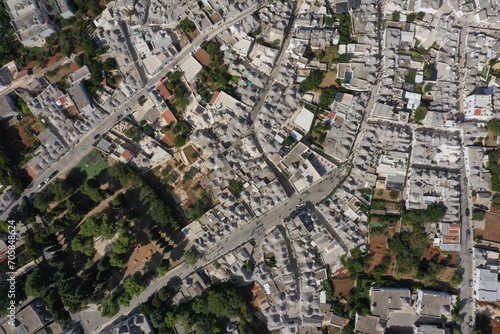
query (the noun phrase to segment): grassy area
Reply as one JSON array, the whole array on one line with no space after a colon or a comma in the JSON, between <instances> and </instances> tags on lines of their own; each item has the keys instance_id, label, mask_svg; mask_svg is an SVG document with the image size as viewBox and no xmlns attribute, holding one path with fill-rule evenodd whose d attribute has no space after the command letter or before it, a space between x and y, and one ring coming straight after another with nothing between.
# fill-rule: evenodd
<instances>
[{"instance_id":1,"label":"grassy area","mask_svg":"<svg viewBox=\"0 0 500 334\"><path fill-rule=\"evenodd\" d=\"M84 171L89 179L97 175L107 168L107 164L98 152L94 151L88 155L81 160L74 168Z\"/></svg>"}]
</instances>

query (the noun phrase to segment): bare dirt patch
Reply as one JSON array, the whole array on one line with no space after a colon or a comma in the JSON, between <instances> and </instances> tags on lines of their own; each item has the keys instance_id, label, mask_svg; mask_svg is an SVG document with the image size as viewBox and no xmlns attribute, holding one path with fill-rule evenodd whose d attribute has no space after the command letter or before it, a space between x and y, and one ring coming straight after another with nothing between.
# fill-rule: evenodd
<instances>
[{"instance_id":1,"label":"bare dirt patch","mask_svg":"<svg viewBox=\"0 0 500 334\"><path fill-rule=\"evenodd\" d=\"M200 35L200 33L198 29L195 30L190 33L189 32L189 37L191 40L191 41L193 40Z\"/></svg>"},{"instance_id":2,"label":"bare dirt patch","mask_svg":"<svg viewBox=\"0 0 500 334\"><path fill-rule=\"evenodd\" d=\"M175 144L175 135L172 130L167 130L164 134L163 138L160 140L170 147L173 147Z\"/></svg>"},{"instance_id":3,"label":"bare dirt patch","mask_svg":"<svg viewBox=\"0 0 500 334\"><path fill-rule=\"evenodd\" d=\"M374 190L373 199L381 199L387 201L400 201L401 199L401 192L398 192L398 196L394 198L391 197L391 190L381 189L376 189Z\"/></svg>"},{"instance_id":4,"label":"bare dirt patch","mask_svg":"<svg viewBox=\"0 0 500 334\"><path fill-rule=\"evenodd\" d=\"M159 265L163 258L163 254L159 250L155 243L150 243L146 245L137 245L130 257L128 262L127 269L125 276L130 275L138 271L141 272L144 270L145 266L150 264L151 260L155 266Z\"/></svg>"},{"instance_id":5,"label":"bare dirt patch","mask_svg":"<svg viewBox=\"0 0 500 334\"><path fill-rule=\"evenodd\" d=\"M341 295L344 296L348 296L350 292L355 286L355 281L350 279L333 279L332 282L334 286L334 297L337 297Z\"/></svg>"},{"instance_id":6,"label":"bare dirt patch","mask_svg":"<svg viewBox=\"0 0 500 334\"><path fill-rule=\"evenodd\" d=\"M35 143L36 139L36 135L42 131L43 127L38 119L34 116L28 116L19 121L15 126L17 129L22 142L26 147L31 147Z\"/></svg>"},{"instance_id":7,"label":"bare dirt patch","mask_svg":"<svg viewBox=\"0 0 500 334\"><path fill-rule=\"evenodd\" d=\"M391 257L391 264L389 267L387 272L391 273L393 269L394 259L391 253L387 247L387 239L384 233L374 233L370 232L370 252L372 255L369 271L370 272L381 263L384 256L389 254Z\"/></svg>"},{"instance_id":8,"label":"bare dirt patch","mask_svg":"<svg viewBox=\"0 0 500 334\"><path fill-rule=\"evenodd\" d=\"M54 69L54 70L46 72L46 76L51 84L55 83L59 81L65 76L71 73L72 72L69 67L68 65L64 66L59 66Z\"/></svg>"},{"instance_id":9,"label":"bare dirt patch","mask_svg":"<svg viewBox=\"0 0 500 334\"><path fill-rule=\"evenodd\" d=\"M194 163L198 158L198 155L199 157L197 150L192 146L194 145L190 145L183 149L185 155L187 158L190 164Z\"/></svg>"},{"instance_id":10,"label":"bare dirt patch","mask_svg":"<svg viewBox=\"0 0 500 334\"><path fill-rule=\"evenodd\" d=\"M337 73L334 71L328 71L319 86L320 88L324 88L329 87L335 84L337 82L335 82L337 78Z\"/></svg>"},{"instance_id":11,"label":"bare dirt patch","mask_svg":"<svg viewBox=\"0 0 500 334\"><path fill-rule=\"evenodd\" d=\"M500 216L489 212L488 211L485 215L484 228L480 229L474 229L474 237L483 240L496 242L500 242Z\"/></svg>"},{"instance_id":12,"label":"bare dirt patch","mask_svg":"<svg viewBox=\"0 0 500 334\"><path fill-rule=\"evenodd\" d=\"M446 261L448 265L453 266L457 265L458 261L458 253L454 252L443 252L437 247L435 247L431 244L430 243L426 251L423 256L423 259L429 261L435 259L434 263L435 262L440 263L444 261Z\"/></svg>"},{"instance_id":13,"label":"bare dirt patch","mask_svg":"<svg viewBox=\"0 0 500 334\"><path fill-rule=\"evenodd\" d=\"M494 146L498 145L496 143L497 137L495 133L489 130L486 139L486 146Z\"/></svg>"},{"instance_id":14,"label":"bare dirt patch","mask_svg":"<svg viewBox=\"0 0 500 334\"><path fill-rule=\"evenodd\" d=\"M451 267L446 267L442 272L437 278L438 281L443 282L450 282L453 276L456 271L456 269Z\"/></svg>"}]
</instances>

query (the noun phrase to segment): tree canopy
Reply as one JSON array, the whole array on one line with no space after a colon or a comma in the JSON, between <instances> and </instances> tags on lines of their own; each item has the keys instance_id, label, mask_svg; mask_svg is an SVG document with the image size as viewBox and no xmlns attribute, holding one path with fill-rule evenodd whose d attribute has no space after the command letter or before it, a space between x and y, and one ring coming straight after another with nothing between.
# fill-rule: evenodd
<instances>
[{"instance_id":1,"label":"tree canopy","mask_svg":"<svg viewBox=\"0 0 500 334\"><path fill-rule=\"evenodd\" d=\"M488 122L488 131L489 131L493 132L496 135L500 135L500 120L496 119L495 119Z\"/></svg>"},{"instance_id":2,"label":"tree canopy","mask_svg":"<svg viewBox=\"0 0 500 334\"><path fill-rule=\"evenodd\" d=\"M446 213L445 209L443 209L440 205L436 204L431 204L424 210L409 210L403 211L402 220L404 223L414 225L419 225L427 223L432 223L441 221L445 217Z\"/></svg>"},{"instance_id":3,"label":"tree canopy","mask_svg":"<svg viewBox=\"0 0 500 334\"><path fill-rule=\"evenodd\" d=\"M199 257L199 253L198 252L195 248L191 248L191 249L185 252L184 257L187 264L191 265L195 265L197 262Z\"/></svg>"},{"instance_id":4,"label":"tree canopy","mask_svg":"<svg viewBox=\"0 0 500 334\"><path fill-rule=\"evenodd\" d=\"M325 75L325 72L320 70L314 70L312 71L311 71L306 79L300 83L300 85L299 90L303 93L305 92L314 90L318 88L318 87L321 83Z\"/></svg>"},{"instance_id":5,"label":"tree canopy","mask_svg":"<svg viewBox=\"0 0 500 334\"><path fill-rule=\"evenodd\" d=\"M414 118L415 122L422 122L425 118L427 113L427 109L425 106L421 105L418 107L417 107L414 113Z\"/></svg>"}]
</instances>

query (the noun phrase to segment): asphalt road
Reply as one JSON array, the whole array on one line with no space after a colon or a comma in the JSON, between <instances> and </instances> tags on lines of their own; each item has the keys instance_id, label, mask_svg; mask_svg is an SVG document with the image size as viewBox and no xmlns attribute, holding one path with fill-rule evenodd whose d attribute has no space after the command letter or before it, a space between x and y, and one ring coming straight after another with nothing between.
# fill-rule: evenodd
<instances>
[{"instance_id":1,"label":"asphalt road","mask_svg":"<svg viewBox=\"0 0 500 334\"><path fill-rule=\"evenodd\" d=\"M139 296L135 296L130 302L130 306L121 308L117 316L110 318L105 318L101 317L100 312L93 310L87 310L71 316L75 321L79 321L87 333L99 333L103 329L110 325L123 316L129 314L141 304L147 301L150 296L162 287L179 279L183 279L194 272L194 271L214 262L216 260L227 253L253 239L259 244L268 230L282 223L285 218L291 215L297 205L303 202L306 196L309 202L318 203L325 197L340 183L347 172L348 168L345 166L326 175L309 189L300 193L296 193L287 200L261 216L251 221L243 227L235 231L227 237L221 240L215 245L207 249L195 266L190 266L184 263L172 269L164 276L158 279L151 281L148 286Z\"/></svg>"},{"instance_id":2,"label":"asphalt road","mask_svg":"<svg viewBox=\"0 0 500 334\"><path fill-rule=\"evenodd\" d=\"M469 197L470 199L469 187L464 183L467 177L466 164L467 160L465 156L463 134L461 130L462 143L462 147L461 151L463 164L460 172L462 193L461 194L461 222L462 226L461 231L461 243L459 255L460 261L460 266L463 271L463 279L460 288L460 302L461 310L460 314L464 319L462 326L462 333L469 334L469 328L468 323L470 317L475 318L475 306L473 290L468 283L473 280L474 266L474 262L469 254L469 250L473 247L473 237L467 238L467 231L470 230L471 236L473 235L472 228L472 222L466 214L466 210L470 208ZM469 30L469 23L465 21L462 25L460 32L459 59L459 71L458 96L460 103L460 111L464 113L465 85L465 77L467 69L465 65L466 57L467 37ZM472 302L468 301L472 298Z\"/></svg>"}]
</instances>

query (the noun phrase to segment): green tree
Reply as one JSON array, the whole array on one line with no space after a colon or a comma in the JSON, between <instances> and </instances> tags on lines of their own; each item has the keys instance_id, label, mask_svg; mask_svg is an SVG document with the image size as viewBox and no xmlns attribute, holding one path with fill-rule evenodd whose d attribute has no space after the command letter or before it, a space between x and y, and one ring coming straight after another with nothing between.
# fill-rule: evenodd
<instances>
[{"instance_id":1,"label":"green tree","mask_svg":"<svg viewBox=\"0 0 500 334\"><path fill-rule=\"evenodd\" d=\"M212 41L206 45L205 49L210 56L211 60L211 66L217 66L221 63L222 57L219 45L216 42Z\"/></svg>"},{"instance_id":2,"label":"green tree","mask_svg":"<svg viewBox=\"0 0 500 334\"><path fill-rule=\"evenodd\" d=\"M7 221L0 220L0 232L5 233L9 232L8 231L8 229L10 225Z\"/></svg>"},{"instance_id":3,"label":"green tree","mask_svg":"<svg viewBox=\"0 0 500 334\"><path fill-rule=\"evenodd\" d=\"M425 78L431 78L433 75L435 71L435 65L431 64L426 64L424 65L423 74Z\"/></svg>"},{"instance_id":4,"label":"green tree","mask_svg":"<svg viewBox=\"0 0 500 334\"><path fill-rule=\"evenodd\" d=\"M484 220L485 216L485 212L481 210L478 209L476 210L477 209L473 210L472 216L473 220L480 221Z\"/></svg>"},{"instance_id":5,"label":"green tree","mask_svg":"<svg viewBox=\"0 0 500 334\"><path fill-rule=\"evenodd\" d=\"M400 12L398 11L394 11L392 14L392 21L394 21L399 22L400 20Z\"/></svg>"},{"instance_id":6,"label":"green tree","mask_svg":"<svg viewBox=\"0 0 500 334\"><path fill-rule=\"evenodd\" d=\"M177 135L174 140L174 143L175 147L181 147L185 145L186 143L186 138L182 135Z\"/></svg>"},{"instance_id":7,"label":"green tree","mask_svg":"<svg viewBox=\"0 0 500 334\"><path fill-rule=\"evenodd\" d=\"M427 109L425 106L421 105L418 107L417 107L414 113L414 118L415 122L419 123L423 121L425 118L427 113Z\"/></svg>"},{"instance_id":8,"label":"green tree","mask_svg":"<svg viewBox=\"0 0 500 334\"><path fill-rule=\"evenodd\" d=\"M111 296L106 296L101 302L101 308L100 306L101 311L101 315L105 317L112 317L118 313L120 309L120 307L116 299Z\"/></svg>"},{"instance_id":9,"label":"green tree","mask_svg":"<svg viewBox=\"0 0 500 334\"><path fill-rule=\"evenodd\" d=\"M349 63L351 59L351 56L347 53L343 53L345 54L340 54L338 60L339 63Z\"/></svg>"},{"instance_id":10,"label":"green tree","mask_svg":"<svg viewBox=\"0 0 500 334\"><path fill-rule=\"evenodd\" d=\"M340 35L339 44L349 44L351 38L352 30L352 25L351 16L348 14L339 14L341 15L337 15L340 24L339 29Z\"/></svg>"},{"instance_id":11,"label":"green tree","mask_svg":"<svg viewBox=\"0 0 500 334\"><path fill-rule=\"evenodd\" d=\"M146 284L142 278L141 273L137 272L131 277L126 279L124 283L124 288L126 293L127 293L131 296L139 295L146 288Z\"/></svg>"},{"instance_id":12,"label":"green tree","mask_svg":"<svg viewBox=\"0 0 500 334\"><path fill-rule=\"evenodd\" d=\"M163 259L159 266L158 266L156 270L159 276L164 276L170 269L170 260L168 259Z\"/></svg>"},{"instance_id":13,"label":"green tree","mask_svg":"<svg viewBox=\"0 0 500 334\"><path fill-rule=\"evenodd\" d=\"M93 239L88 237L85 237L81 235L77 235L71 242L71 247L73 251L76 251L81 253L87 256L91 256L95 253L95 249L93 245Z\"/></svg>"},{"instance_id":14,"label":"green tree","mask_svg":"<svg viewBox=\"0 0 500 334\"><path fill-rule=\"evenodd\" d=\"M417 13L411 13L407 15L407 17L406 22L408 23L412 23L416 20L417 16Z\"/></svg>"},{"instance_id":15,"label":"green tree","mask_svg":"<svg viewBox=\"0 0 500 334\"><path fill-rule=\"evenodd\" d=\"M490 131L494 133L496 135L500 135L500 120L495 119L488 122L488 131Z\"/></svg>"},{"instance_id":16,"label":"green tree","mask_svg":"<svg viewBox=\"0 0 500 334\"><path fill-rule=\"evenodd\" d=\"M50 191L54 196L54 200L56 201L60 201L68 196L74 192L74 189L68 186L68 184L61 179L56 179L48 186L46 190Z\"/></svg>"},{"instance_id":17,"label":"green tree","mask_svg":"<svg viewBox=\"0 0 500 334\"><path fill-rule=\"evenodd\" d=\"M33 197L33 206L41 212L43 213L47 211L50 202L54 199L54 195L50 192L46 191L36 193Z\"/></svg>"},{"instance_id":18,"label":"green tree","mask_svg":"<svg viewBox=\"0 0 500 334\"><path fill-rule=\"evenodd\" d=\"M37 297L43 298L47 293L49 289L49 285L46 283L49 281L49 277L40 270L41 269L35 268L31 273L27 275L25 286L25 291L28 296Z\"/></svg>"},{"instance_id":19,"label":"green tree","mask_svg":"<svg viewBox=\"0 0 500 334\"><path fill-rule=\"evenodd\" d=\"M416 225L420 225L428 223L438 222L445 218L446 212L440 205L436 204L431 204L424 210L409 210L403 211L402 222L406 224Z\"/></svg>"},{"instance_id":20,"label":"green tree","mask_svg":"<svg viewBox=\"0 0 500 334\"><path fill-rule=\"evenodd\" d=\"M405 78L405 82L408 83L414 84L417 72L415 69L408 69Z\"/></svg>"},{"instance_id":21,"label":"green tree","mask_svg":"<svg viewBox=\"0 0 500 334\"><path fill-rule=\"evenodd\" d=\"M288 147L292 146L295 142L295 141L291 136L287 136L289 137L285 138L283 142L282 141L282 146Z\"/></svg>"},{"instance_id":22,"label":"green tree","mask_svg":"<svg viewBox=\"0 0 500 334\"><path fill-rule=\"evenodd\" d=\"M92 237L97 236L100 234L100 228L95 218L93 217L89 217L84 223L80 225L80 235L88 237Z\"/></svg>"},{"instance_id":23,"label":"green tree","mask_svg":"<svg viewBox=\"0 0 500 334\"><path fill-rule=\"evenodd\" d=\"M128 293L127 292L123 292L120 296L117 301L119 305L122 305L127 307L130 305L130 301L131 301L133 297Z\"/></svg>"},{"instance_id":24,"label":"green tree","mask_svg":"<svg viewBox=\"0 0 500 334\"><path fill-rule=\"evenodd\" d=\"M332 86L327 88L322 91L320 96L318 106L323 109L328 109L333 103L338 92L334 85Z\"/></svg>"},{"instance_id":25,"label":"green tree","mask_svg":"<svg viewBox=\"0 0 500 334\"><path fill-rule=\"evenodd\" d=\"M177 324L177 318L175 314L176 313L171 312L167 312L165 316L164 322L167 327L172 328Z\"/></svg>"},{"instance_id":26,"label":"green tree","mask_svg":"<svg viewBox=\"0 0 500 334\"><path fill-rule=\"evenodd\" d=\"M242 181L235 179L229 181L229 189L237 196L235 197L239 197L243 189L243 185L244 183Z\"/></svg>"},{"instance_id":27,"label":"green tree","mask_svg":"<svg viewBox=\"0 0 500 334\"><path fill-rule=\"evenodd\" d=\"M187 264L191 265L195 265L197 262L200 254L199 253L195 248L191 248L191 249L185 252L184 257Z\"/></svg>"},{"instance_id":28,"label":"green tree","mask_svg":"<svg viewBox=\"0 0 500 334\"><path fill-rule=\"evenodd\" d=\"M123 254L120 254L112 253L109 260L111 266L119 268L123 268L127 266L128 261Z\"/></svg>"},{"instance_id":29,"label":"green tree","mask_svg":"<svg viewBox=\"0 0 500 334\"><path fill-rule=\"evenodd\" d=\"M177 26L177 28L183 30L184 32L189 34L190 33L196 30L196 26L192 21L187 18L186 18L182 20L181 20Z\"/></svg>"},{"instance_id":30,"label":"green tree","mask_svg":"<svg viewBox=\"0 0 500 334\"><path fill-rule=\"evenodd\" d=\"M320 70L314 70L312 71L311 71L306 79L300 83L300 85L299 90L303 93L317 89L318 87L321 83L325 75L325 72Z\"/></svg>"},{"instance_id":31,"label":"green tree","mask_svg":"<svg viewBox=\"0 0 500 334\"><path fill-rule=\"evenodd\" d=\"M114 70L118 68L118 66L116 62L115 58L107 58L103 64L103 70L108 72Z\"/></svg>"},{"instance_id":32,"label":"green tree","mask_svg":"<svg viewBox=\"0 0 500 334\"><path fill-rule=\"evenodd\" d=\"M101 194L100 189L93 187L89 181L86 181L80 189L83 193L87 195L93 201L97 203L102 202L104 198Z\"/></svg>"},{"instance_id":33,"label":"green tree","mask_svg":"<svg viewBox=\"0 0 500 334\"><path fill-rule=\"evenodd\" d=\"M118 239L113 242L111 246L112 251L117 254L122 254L126 253L133 247L135 242L135 238L131 235L126 233L119 235Z\"/></svg>"}]
</instances>

